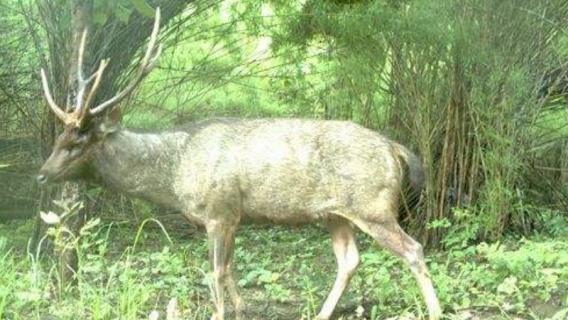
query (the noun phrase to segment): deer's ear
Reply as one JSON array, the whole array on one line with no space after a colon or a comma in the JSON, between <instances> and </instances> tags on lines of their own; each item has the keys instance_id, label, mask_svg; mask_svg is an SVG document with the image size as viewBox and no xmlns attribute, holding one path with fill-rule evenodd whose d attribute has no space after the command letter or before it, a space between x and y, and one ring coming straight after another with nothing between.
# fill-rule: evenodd
<instances>
[{"instance_id":1,"label":"deer's ear","mask_svg":"<svg viewBox=\"0 0 568 320\"><path fill-rule=\"evenodd\" d=\"M114 107L106 114L98 126L98 130L100 134L101 134L103 138L110 134L114 133L120 129L121 113L118 107Z\"/></svg>"},{"instance_id":2,"label":"deer's ear","mask_svg":"<svg viewBox=\"0 0 568 320\"><path fill-rule=\"evenodd\" d=\"M98 132L103 136L101 137L105 137L116 132L120 129L120 127L119 123L117 123L109 121L102 121L98 126Z\"/></svg>"},{"instance_id":3,"label":"deer's ear","mask_svg":"<svg viewBox=\"0 0 568 320\"><path fill-rule=\"evenodd\" d=\"M107 122L112 122L110 123L116 124L120 123L122 118L122 115L119 108L116 105L115 107L114 107L108 112L106 118Z\"/></svg>"}]
</instances>

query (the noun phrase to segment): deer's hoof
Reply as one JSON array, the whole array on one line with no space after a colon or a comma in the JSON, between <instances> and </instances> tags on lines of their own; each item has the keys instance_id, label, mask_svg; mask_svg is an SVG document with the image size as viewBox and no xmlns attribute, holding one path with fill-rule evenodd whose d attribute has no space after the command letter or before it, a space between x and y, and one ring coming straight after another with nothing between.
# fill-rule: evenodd
<instances>
[{"instance_id":1,"label":"deer's hoof","mask_svg":"<svg viewBox=\"0 0 568 320\"><path fill-rule=\"evenodd\" d=\"M236 315L242 315L245 311L246 313L246 308L244 304L241 299L241 301L236 302L234 307L234 311Z\"/></svg>"},{"instance_id":2,"label":"deer's hoof","mask_svg":"<svg viewBox=\"0 0 568 320\"><path fill-rule=\"evenodd\" d=\"M438 311L433 312L429 315L429 319L432 320L437 320L441 319L442 315L442 311L440 310L436 310Z\"/></svg>"}]
</instances>

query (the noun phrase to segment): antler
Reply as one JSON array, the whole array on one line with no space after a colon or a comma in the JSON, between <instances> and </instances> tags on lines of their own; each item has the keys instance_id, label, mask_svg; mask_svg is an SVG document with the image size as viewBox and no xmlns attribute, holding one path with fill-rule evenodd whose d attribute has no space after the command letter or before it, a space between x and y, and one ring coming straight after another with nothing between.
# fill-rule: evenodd
<instances>
[{"instance_id":1,"label":"antler","mask_svg":"<svg viewBox=\"0 0 568 320\"><path fill-rule=\"evenodd\" d=\"M63 122L67 124L69 120L69 115L58 106L53 99L52 95L51 95L47 79L45 72L43 68L41 68L41 75L43 91L49 106L51 109L59 119Z\"/></svg>"},{"instance_id":2,"label":"antler","mask_svg":"<svg viewBox=\"0 0 568 320\"><path fill-rule=\"evenodd\" d=\"M155 19L147 50L140 63L140 65L135 77L125 88L112 98L102 103L94 108L90 108L90 104L96 93L99 87L104 71L108 64L108 59L101 60L97 71L85 79L83 73L83 58L87 34L86 29L83 33L78 50L77 69L77 88L76 103L73 111L69 113L65 111L56 104L51 93L46 76L45 70L41 68L41 75L43 91L49 106L58 118L66 124L71 124L79 127L88 116L93 116L99 114L109 107L113 106L117 104L131 93L142 80L153 68L161 52L162 48L161 43L156 47L157 38L160 22L160 9L156 8ZM87 88L91 82L93 82L86 99L84 98Z\"/></svg>"},{"instance_id":3,"label":"antler","mask_svg":"<svg viewBox=\"0 0 568 320\"><path fill-rule=\"evenodd\" d=\"M130 94L147 74L153 69L157 60L161 53L162 47L160 43L156 49L156 44L160 21L160 11L157 7L154 24L150 39L148 44L148 48L141 62L136 75L132 82L120 92L112 98L102 103L89 111L92 115L96 115L109 107L115 105Z\"/></svg>"}]
</instances>

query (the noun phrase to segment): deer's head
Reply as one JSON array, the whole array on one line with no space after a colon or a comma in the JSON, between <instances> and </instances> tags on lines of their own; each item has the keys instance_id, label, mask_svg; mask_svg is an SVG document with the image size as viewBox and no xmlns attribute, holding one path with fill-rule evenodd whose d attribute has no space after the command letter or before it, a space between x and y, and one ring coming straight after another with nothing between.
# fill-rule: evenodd
<instances>
[{"instance_id":1,"label":"deer's head","mask_svg":"<svg viewBox=\"0 0 568 320\"><path fill-rule=\"evenodd\" d=\"M87 32L83 32L78 50L77 83L77 92L75 92L75 101L72 106L68 106L65 111L56 104L51 93L45 71L41 69L42 86L48 105L58 119L62 121L65 128L56 140L51 154L40 170L36 180L41 183L53 182L76 179L83 177L92 158L93 146L102 140L109 130L105 129L101 119L106 110L110 110L131 93L148 73L152 70L161 52L161 45L156 45L160 21L160 11L157 7L154 24L147 50L132 81L122 90L112 98L103 102L96 106L91 106L101 81L105 69L108 64L108 60L104 59L100 61L97 71L85 79L83 73L83 58Z\"/></svg>"}]
</instances>

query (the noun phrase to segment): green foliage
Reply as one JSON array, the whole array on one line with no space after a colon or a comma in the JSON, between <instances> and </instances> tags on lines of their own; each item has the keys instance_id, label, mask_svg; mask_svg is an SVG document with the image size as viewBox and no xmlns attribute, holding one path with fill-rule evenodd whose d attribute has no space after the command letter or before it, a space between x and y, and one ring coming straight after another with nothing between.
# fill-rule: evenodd
<instances>
[{"instance_id":1,"label":"green foliage","mask_svg":"<svg viewBox=\"0 0 568 320\"><path fill-rule=\"evenodd\" d=\"M165 49L157 69L145 81L137 96L124 106L126 125L146 127L168 127L199 118L218 116L245 117L303 117L352 120L371 128L380 129L419 152L426 161L428 198L420 217L411 216L409 226L425 233L430 243L441 243L437 229L426 229L421 222L447 219L455 225L452 207L456 204L445 201L452 188L475 203L467 208L477 224L477 239L497 239L507 231L531 233L545 210L521 211L531 207L557 210L565 206L566 190L558 174L542 174L534 166L564 170L566 153L549 151L564 148L558 144L550 147L549 140L564 142L567 130L550 130L567 126L561 112L545 112L535 95L542 75L566 59L565 4L561 1L538 2L459 0L429 1L341 1L311 0L306 2L196 1L187 7L175 0L178 16L165 16L161 39ZM62 69L54 72L54 87L65 87L65 69L69 56L67 40L71 16L68 1L38 1L39 7L18 7L14 1L3 1L8 9L2 12L2 70L10 76L0 84L2 127L6 131L46 137L47 115L36 111L45 109L37 94L40 85L36 75L39 63ZM147 24L155 6L162 3L164 15L173 2L134 0L107 1L93 0L94 27L88 42L93 60L108 56L112 62L104 77L99 98L109 97L126 83L147 35L139 30ZM42 20L47 32L36 32L36 39L25 35L38 28L35 20ZM262 41L267 41L269 50L257 56ZM59 92L55 100L63 101L67 93Z\"/></svg>"},{"instance_id":2,"label":"green foliage","mask_svg":"<svg viewBox=\"0 0 568 320\"><path fill-rule=\"evenodd\" d=\"M172 297L179 301L179 310L186 319L208 319L211 313L207 255L206 234L195 234L190 241L174 236L172 245L159 233L143 231L146 240L134 249L136 226L101 224L79 238L80 264L77 289L67 287L57 294L52 280L57 262L44 255L24 254L24 242L14 247L13 231L4 230L0 242L0 313L6 319L39 319L49 315L64 319L144 319L154 310L163 310ZM547 238L536 240L514 240L465 246L457 240L448 245L445 253L428 253L427 262L441 302L449 319L462 319L466 314L485 319L505 319L517 317L531 319L561 319L568 309L568 245L566 241ZM335 278L336 266L328 233L318 228L289 229L280 227L263 228L243 226L237 238L234 268L251 318L285 319L315 316ZM346 319L382 319L399 314L425 315L420 293L408 268L397 258L377 248L371 239L360 236L361 264L339 306L339 313Z\"/></svg>"},{"instance_id":3,"label":"green foliage","mask_svg":"<svg viewBox=\"0 0 568 320\"><path fill-rule=\"evenodd\" d=\"M152 18L155 14L155 10L144 0L130 0L131 3L138 12L146 16Z\"/></svg>"},{"instance_id":4,"label":"green foliage","mask_svg":"<svg viewBox=\"0 0 568 320\"><path fill-rule=\"evenodd\" d=\"M93 21L97 24L102 26L113 16L123 23L127 23L134 12L137 12L141 15L151 18L155 16L155 10L144 0L123 0L115 1L95 0L93 3Z\"/></svg>"},{"instance_id":5,"label":"green foliage","mask_svg":"<svg viewBox=\"0 0 568 320\"><path fill-rule=\"evenodd\" d=\"M446 252L430 255L429 266L447 313L459 319L463 309L485 318L509 319L513 317L563 319L568 314L566 244L568 225L566 218L566 112L560 109L549 110L535 97L542 74L567 58L566 5L559 1L538 2L461 0L361 1L308 0L303 2L197 1L165 25L162 33L165 49L158 68L145 80L139 92L124 108L127 126L167 127L195 119L216 116L253 117L304 117L352 120L371 128L380 128L421 153L428 175L425 207L408 224L425 238L441 244ZM153 310L162 310L169 299L177 298L187 318L206 319L210 313L205 237L197 234L191 244L169 243L164 236L120 223L94 227L77 237L65 238L63 224L55 224L49 233L60 251L70 246L79 249L81 270L77 277L79 290L52 285L59 262L44 256L12 249L13 243L24 242L30 226L0 225L0 319L39 319L50 314L63 319L144 319ZM270 230L245 227L237 240L236 267L248 302L270 301L270 306L293 305L295 314L286 318L314 317L333 281L335 264L327 235L315 227L290 233L278 227ZM0 97L1 135L38 133L47 121L38 111L44 107L38 97L37 64L46 55L40 42L34 56L25 18L12 9L0 13L2 24ZM370 240L362 237L362 264L343 303L348 317L379 319L407 312L421 316L423 308L415 283L405 266L390 255L372 248ZM94 8L95 27L131 25L154 11L144 0L95 1ZM117 50L110 63L119 62L121 73L105 75L108 96L128 78L127 70L143 36L136 42L113 40L108 42L128 45L129 57L121 58L124 50ZM155 208L134 200L116 214L134 213L141 220L152 215ZM91 44L103 48L96 55L107 56L105 34L94 32ZM255 58L261 39L270 41L270 51ZM69 25L69 11L62 10L55 20L63 26ZM119 202L114 198L101 204L105 211ZM515 240L504 236L530 236L532 240ZM40 14L29 10L34 20Z\"/></svg>"},{"instance_id":6,"label":"green foliage","mask_svg":"<svg viewBox=\"0 0 568 320\"><path fill-rule=\"evenodd\" d=\"M165 48L158 67L145 81L136 97L123 107L126 126L163 128L200 118L219 116L240 117L302 117L351 120L385 132L420 153L426 164L428 197L419 216L408 217L409 227L423 233L430 244L442 243L441 228L427 229L425 224L444 219L473 233L471 240L495 240L510 230L527 234L540 225L542 210L524 210L531 207L555 210L566 206L565 185L557 175L535 172L535 165L563 170L565 153L557 152L550 161L548 140L564 140L565 131L557 130L555 135L542 133L551 128L566 127L559 113L546 113L535 96L542 74L566 57L565 20L562 15L567 6L560 1L519 3L512 0L483 2L478 0L348 1L309 0L304 2L198 1L178 11L178 17L165 17L161 41ZM101 86L100 98L111 96L128 80L137 52L142 50L146 34L137 30L147 24L154 6L162 2L138 0L96 1L94 5L95 32L89 42L98 57L110 57L112 62ZM69 25L70 10L62 10L50 17L60 27ZM467 208L472 226L452 213L454 206ZM451 203L445 200L452 191L468 198L468 204ZM24 25L25 20L14 12L8 21L12 25ZM67 63L63 54L55 54L51 63L58 66ZM6 44L4 52L11 58L21 51ZM13 118L17 108L11 106L5 117ZM259 54L258 50L264 44L266 50ZM122 31L108 34L109 29Z\"/></svg>"},{"instance_id":7,"label":"green foliage","mask_svg":"<svg viewBox=\"0 0 568 320\"><path fill-rule=\"evenodd\" d=\"M568 282L568 255L565 254L567 248L565 243L553 241L544 243L535 243L527 240L523 240L519 249L515 251L507 251L499 242L491 245L484 244L478 245L478 251L492 266L497 274L502 277L506 277L496 290L508 294L515 294L515 299L520 299L521 307L524 300L530 298L537 298L543 301L549 301L551 298L551 293L557 290L559 286L564 289Z\"/></svg>"}]
</instances>

